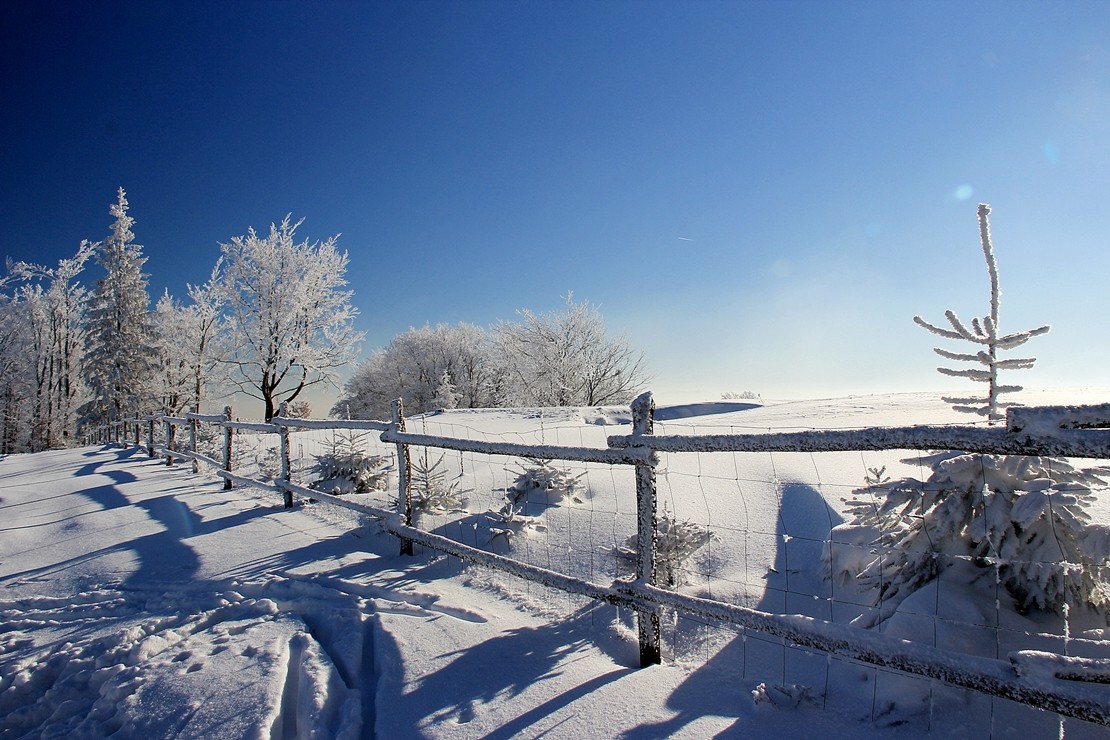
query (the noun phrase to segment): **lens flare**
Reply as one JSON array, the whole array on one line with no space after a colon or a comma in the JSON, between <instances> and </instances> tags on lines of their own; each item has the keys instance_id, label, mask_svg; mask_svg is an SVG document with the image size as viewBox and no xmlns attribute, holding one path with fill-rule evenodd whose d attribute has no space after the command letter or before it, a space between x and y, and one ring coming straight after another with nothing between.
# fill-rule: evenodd
<instances>
[{"instance_id":1,"label":"lens flare","mask_svg":"<svg viewBox=\"0 0 1110 740\"><path fill-rule=\"evenodd\" d=\"M1049 140L1044 142L1042 149L1045 160L1051 165L1055 165L1059 164L1059 153L1055 142Z\"/></svg>"}]
</instances>

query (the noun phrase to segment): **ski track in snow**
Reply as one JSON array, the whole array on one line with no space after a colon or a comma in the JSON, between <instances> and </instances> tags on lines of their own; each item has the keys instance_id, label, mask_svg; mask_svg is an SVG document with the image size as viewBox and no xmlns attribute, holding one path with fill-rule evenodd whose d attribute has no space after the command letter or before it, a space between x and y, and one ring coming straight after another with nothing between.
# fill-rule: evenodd
<instances>
[{"instance_id":1,"label":"ski track in snow","mask_svg":"<svg viewBox=\"0 0 1110 740\"><path fill-rule=\"evenodd\" d=\"M0 507L9 510L0 545L0 737L42 737L369 737L373 734L377 676L374 644L379 612L424 619L451 618L479 624L487 621L477 609L446 604L441 597L409 585L387 588L368 582L376 569L362 564L363 578L343 578L324 572L299 575L271 572L287 556L282 547L317 548L316 535L288 530L279 520L254 516L272 509L250 496L215 494L216 484L177 469L128 472L124 467L159 465L131 452L104 448L92 452L70 451L5 459ZM20 474L34 471L35 463L76 457L88 460L72 475L49 478L45 497ZM323 529L333 539L326 555L342 562L351 546L335 528ZM256 528L257 548L252 548L251 533L233 531L236 525ZM245 579L212 577L224 570L249 574ZM213 553L200 539L221 540Z\"/></svg>"},{"instance_id":2,"label":"ski track in snow","mask_svg":"<svg viewBox=\"0 0 1110 740\"><path fill-rule=\"evenodd\" d=\"M479 624L487 621L474 610L440 605L435 594L388 592L382 588L345 584L337 590L302 580L271 578L260 581L228 584L227 590L132 588L117 584L67 597L40 597L0 602L0 731L17 738L28 728L36 728L28 735L90 737L120 733L127 738L154 732L186 736L208 735L218 726L220 736L305 737L320 733L327 737L359 737L364 723L374 717L362 717L366 697L373 697L374 614L384 613L429 619L444 616Z\"/></svg>"}]
</instances>

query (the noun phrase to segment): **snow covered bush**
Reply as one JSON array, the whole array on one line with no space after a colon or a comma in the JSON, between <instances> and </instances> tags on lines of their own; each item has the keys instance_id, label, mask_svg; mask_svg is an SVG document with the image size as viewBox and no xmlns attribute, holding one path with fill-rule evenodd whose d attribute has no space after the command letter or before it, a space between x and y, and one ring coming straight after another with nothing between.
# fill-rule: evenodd
<instances>
[{"instance_id":1,"label":"snow covered bush","mask_svg":"<svg viewBox=\"0 0 1110 740\"><path fill-rule=\"evenodd\" d=\"M547 527L541 516L531 516L524 513L525 504L523 500L513 500L510 496L508 502L496 512L491 511L486 513L486 517L490 520L489 529L491 543L498 538L503 538L507 544L511 544L511 540L514 535L530 531L546 531Z\"/></svg>"},{"instance_id":2,"label":"snow covered bush","mask_svg":"<svg viewBox=\"0 0 1110 740\"><path fill-rule=\"evenodd\" d=\"M281 470L281 460L278 448L270 446L255 451L255 461L259 472L259 476L264 480L273 480L279 477Z\"/></svg>"},{"instance_id":3,"label":"snow covered bush","mask_svg":"<svg viewBox=\"0 0 1110 740\"><path fill-rule=\"evenodd\" d=\"M559 500L569 500L575 503L582 503L581 493L585 491L585 487L580 481L585 475L585 471L574 475L564 468L554 466L551 459L539 458L524 458L529 465L519 472L517 479L508 490L510 499L516 502L523 501L529 493L536 490L555 495Z\"/></svg>"},{"instance_id":4,"label":"snow covered bush","mask_svg":"<svg viewBox=\"0 0 1110 740\"><path fill-rule=\"evenodd\" d=\"M989 455L942 452L925 459L933 471L925 482L910 478L891 481L873 470L866 488L857 489L849 506L855 520L834 530L830 561L829 577L854 573L860 584L872 593L880 612L871 620L874 625L892 614L906 597L934 579L957 559L982 567L996 569L998 581L1012 596L1015 608L1022 614L1035 609L1061 612L1066 605L1085 604L1105 615L1110 614L1110 527L1091 523L1087 509L1094 498L1092 487L1105 487L1105 469L1076 469L1062 459L1011 455ZM869 548L860 560L861 550L843 546L853 541Z\"/></svg>"},{"instance_id":5,"label":"snow covered bush","mask_svg":"<svg viewBox=\"0 0 1110 740\"><path fill-rule=\"evenodd\" d=\"M672 517L664 506L663 515L658 518L654 553L657 576L661 585L669 588L686 584L686 564L694 553L717 537L707 528L688 520L680 520ZM617 555L634 560L638 557L638 534L633 534L626 539L625 544L617 549Z\"/></svg>"},{"instance_id":6,"label":"snow covered bush","mask_svg":"<svg viewBox=\"0 0 1110 740\"><path fill-rule=\"evenodd\" d=\"M411 464L411 488L414 506L424 511L457 512L465 512L468 498L465 494L470 493L472 489L461 489L458 480L448 481L444 463L444 454L440 454L435 460L431 459L425 447L419 455L414 455Z\"/></svg>"},{"instance_id":7,"label":"snow covered bush","mask_svg":"<svg viewBox=\"0 0 1110 740\"><path fill-rule=\"evenodd\" d=\"M387 457L364 453L366 434L349 431L336 431L324 455L315 455L316 462L309 472L318 476L317 480L310 484L311 488L326 493L339 494L368 492L372 490L384 490L387 486L390 461Z\"/></svg>"},{"instance_id":8,"label":"snow covered bush","mask_svg":"<svg viewBox=\"0 0 1110 740\"><path fill-rule=\"evenodd\" d=\"M543 531L547 529L542 517L528 514L529 494L540 491L545 497L553 494L558 501L569 500L575 503L582 503L580 492L584 493L586 487L579 481L585 476L585 472L574 474L564 468L554 466L549 458L522 458L528 463L523 470L517 472L517 477L513 484L506 489L505 504L499 510L487 512L486 516L490 521L491 540L502 537L509 543L513 535L526 531ZM540 502L532 502L532 508L545 508L547 500Z\"/></svg>"}]
</instances>

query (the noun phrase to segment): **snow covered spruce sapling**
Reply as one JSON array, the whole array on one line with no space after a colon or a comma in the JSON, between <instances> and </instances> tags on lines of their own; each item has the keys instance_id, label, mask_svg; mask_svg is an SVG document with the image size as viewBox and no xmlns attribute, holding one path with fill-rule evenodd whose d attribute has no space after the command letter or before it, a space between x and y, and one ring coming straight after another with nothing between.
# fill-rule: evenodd
<instances>
[{"instance_id":1,"label":"snow covered spruce sapling","mask_svg":"<svg viewBox=\"0 0 1110 740\"><path fill-rule=\"evenodd\" d=\"M855 491L856 499L848 504L855 520L834 530L834 545L830 576L843 580L854 577L881 608L870 620L871 626L890 616L906 597L938 577L943 570L961 561L997 572L997 580L1012 597L1015 608L1023 613L1036 609L1061 612L1065 605L1086 605L1105 614L1110 613L1110 526L1091 524L1087 509L1094 500L1092 489L1106 487L1099 475L1106 471L1076 469L1063 460L1030 456L969 454L942 451L924 459L933 471L925 482L910 478L892 481L873 470L866 487Z\"/></svg>"},{"instance_id":2,"label":"snow covered spruce sapling","mask_svg":"<svg viewBox=\"0 0 1110 740\"><path fill-rule=\"evenodd\" d=\"M518 476L512 487L508 488L508 497L515 502L522 502L532 492L537 491L553 495L559 500L569 500L575 503L583 503L579 494L586 488L580 481L586 473L571 474L567 469L553 465L553 460L546 458L524 458L527 464Z\"/></svg>"},{"instance_id":3,"label":"snow covered spruce sapling","mask_svg":"<svg viewBox=\"0 0 1110 740\"><path fill-rule=\"evenodd\" d=\"M707 528L688 520L680 520L671 515L665 505L663 513L658 519L654 553L657 572L661 585L670 588L686 584L686 565L692 555L717 537ZM617 548L616 552L619 556L635 561L638 556L638 534L632 534L626 540L623 546Z\"/></svg>"},{"instance_id":4,"label":"snow covered spruce sapling","mask_svg":"<svg viewBox=\"0 0 1110 740\"><path fill-rule=\"evenodd\" d=\"M1014 404L999 401L999 395L1021 391L1021 386L999 384L998 371L1004 369L1029 369L1034 364L1035 358L999 359L998 352L1019 347L1035 336L1047 333L1051 327L1047 325L1025 331L1002 335L999 325L999 307L1000 291L998 270L991 241L989 219L990 207L986 204L978 204L978 214L981 242L991 283L990 307L989 314L981 319L973 318L969 329L959 318L954 311L948 310L945 314L952 328L942 328L929 323L916 315L914 321L931 332L945 338L970 342L983 348L974 353L957 353L934 347L934 352L949 360L973 363L982 366L959 370L941 367L937 370L944 375L967 378L973 381L988 383L987 397L948 397L942 398L958 411L986 416L990 423L1005 418L1004 409Z\"/></svg>"},{"instance_id":5,"label":"snow covered spruce sapling","mask_svg":"<svg viewBox=\"0 0 1110 740\"><path fill-rule=\"evenodd\" d=\"M926 481L909 478L893 481L884 476L885 468L870 470L866 487L854 491L855 500L848 504L855 520L835 529L828 555L831 579L855 578L881 608L869 619L872 625L892 615L907 597L959 562L995 570L997 581L1010 593L1017 611L1044 610L1062 612L1067 604L1084 604L1106 615L1110 613L1110 589L1107 585L1110 527L1091 524L1087 509L1093 499L1092 488L1105 486L1102 469L1080 470L1059 459L1013 455L965 454L954 450L904 462L927 465L932 469ZM989 384L986 398L944 398L960 411L986 416L988 423L1005 418L1000 394L1018 391L1020 387L999 384L999 370L1031 368L1034 358L1000 360L997 352L1019 346L1050 327L1004 335L999 330L999 280L989 230L989 206L980 203L978 212L982 245L991 279L990 314L967 328L952 311L945 312L953 330L941 329L915 317L916 322L938 335L980 344L984 349L973 355L935 351L948 359L980 363L984 368L958 371L940 367L942 373Z\"/></svg>"},{"instance_id":6,"label":"snow covered spruce sapling","mask_svg":"<svg viewBox=\"0 0 1110 740\"><path fill-rule=\"evenodd\" d=\"M390 460L383 456L366 454L365 450L367 434L348 430L337 430L323 455L315 455L316 462L310 471L319 477L310 487L321 492L335 494L359 493L385 489L387 485L388 471Z\"/></svg>"},{"instance_id":7,"label":"snow covered spruce sapling","mask_svg":"<svg viewBox=\"0 0 1110 740\"><path fill-rule=\"evenodd\" d=\"M443 453L433 460L429 454L427 448L423 448L421 453L413 456L411 463L411 487L414 506L423 511L430 512L448 512L465 513L468 498L465 494L469 493L473 490L461 488L458 480L448 480L444 462L445 454Z\"/></svg>"},{"instance_id":8,"label":"snow covered spruce sapling","mask_svg":"<svg viewBox=\"0 0 1110 740\"><path fill-rule=\"evenodd\" d=\"M569 470L554 465L551 458L524 458L526 464L521 471L517 471L517 477L512 486L506 488L505 505L495 512L489 512L491 539L502 537L508 542L514 534L524 531L545 531L546 527L541 516L528 515L529 504L542 509L566 500L582 504L585 487L580 481L587 473L572 474ZM544 497L542 501L530 500L530 494L538 493ZM550 497L554 497L555 503L550 503Z\"/></svg>"}]
</instances>

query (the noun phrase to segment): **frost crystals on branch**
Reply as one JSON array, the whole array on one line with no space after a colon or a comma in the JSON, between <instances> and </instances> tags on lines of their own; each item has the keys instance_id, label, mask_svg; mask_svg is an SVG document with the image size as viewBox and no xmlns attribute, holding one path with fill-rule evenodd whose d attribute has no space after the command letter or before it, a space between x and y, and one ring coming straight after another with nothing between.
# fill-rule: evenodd
<instances>
[{"instance_id":1,"label":"frost crystals on branch","mask_svg":"<svg viewBox=\"0 0 1110 740\"><path fill-rule=\"evenodd\" d=\"M990 236L989 219L990 207L986 204L979 204L978 213L981 241L991 283L990 314L981 319L973 317L970 328L951 310L944 312L952 329L935 326L915 315L914 321L931 332L948 339L964 340L985 348L973 353L957 353L934 347L936 353L949 360L976 363L982 366L965 369L937 368L943 375L965 377L975 382L989 383L987 397L944 397L944 401L951 404L958 411L986 416L990 422L1005 418L1004 408L1015 404L998 401L1001 394L1020 391L1023 387L1015 385L999 385L998 372L1003 369L1027 369L1032 367L1035 358L998 359L998 352L1019 347L1035 336L1047 333L1051 327L1047 325L1030 330L1002 335L999 328L999 304L1000 292L998 271Z\"/></svg>"}]
</instances>

